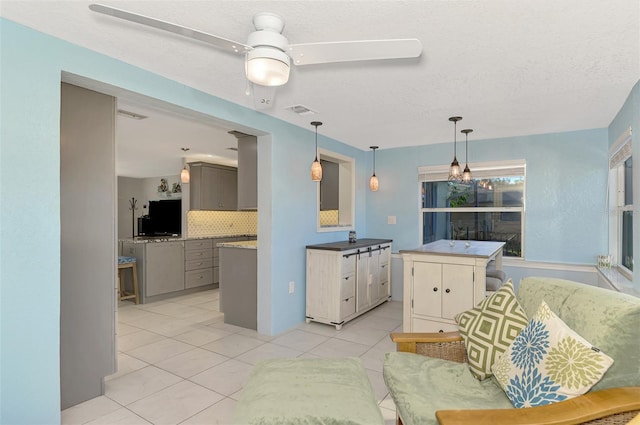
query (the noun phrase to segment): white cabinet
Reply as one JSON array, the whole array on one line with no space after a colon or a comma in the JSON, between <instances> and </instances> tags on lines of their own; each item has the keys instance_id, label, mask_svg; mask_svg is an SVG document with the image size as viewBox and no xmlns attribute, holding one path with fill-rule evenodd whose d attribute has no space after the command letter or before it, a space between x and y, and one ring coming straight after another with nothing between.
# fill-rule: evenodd
<instances>
[{"instance_id":1,"label":"white cabinet","mask_svg":"<svg viewBox=\"0 0 640 425\"><path fill-rule=\"evenodd\" d=\"M486 264L495 259L497 268L501 268L503 242L488 242L470 241L468 248L462 240L455 243L460 246L450 246L449 241L438 241L413 250L402 250L404 270L403 319L403 332L444 332L458 330L454 319L455 315L471 308L484 299L486 290Z\"/></svg>"},{"instance_id":2,"label":"white cabinet","mask_svg":"<svg viewBox=\"0 0 640 425\"><path fill-rule=\"evenodd\" d=\"M391 240L364 239L353 244L344 242L307 246L306 309L306 322L314 321L335 325L337 330L346 322L390 299L390 273L389 262L391 250Z\"/></svg>"}]
</instances>

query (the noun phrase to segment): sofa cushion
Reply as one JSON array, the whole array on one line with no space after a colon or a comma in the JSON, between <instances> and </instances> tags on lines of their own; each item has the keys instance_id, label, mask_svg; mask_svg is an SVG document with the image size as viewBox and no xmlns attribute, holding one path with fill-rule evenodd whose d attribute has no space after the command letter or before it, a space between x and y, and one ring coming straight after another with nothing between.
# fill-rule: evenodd
<instances>
[{"instance_id":1,"label":"sofa cushion","mask_svg":"<svg viewBox=\"0 0 640 425\"><path fill-rule=\"evenodd\" d=\"M438 425L435 415L436 410L461 409L494 409L513 408L508 398L493 378L479 381L472 375L466 364L437 359L411 353L393 352L385 355L383 374L385 382L395 403L397 411L405 425Z\"/></svg>"},{"instance_id":2,"label":"sofa cushion","mask_svg":"<svg viewBox=\"0 0 640 425\"><path fill-rule=\"evenodd\" d=\"M512 281L510 280L493 294L482 301L473 309L460 313L456 317L460 333L464 341L467 352L469 368L478 379L486 379L492 375L491 368L497 357L505 351L520 332L527 324L528 320L514 293Z\"/></svg>"},{"instance_id":3,"label":"sofa cushion","mask_svg":"<svg viewBox=\"0 0 640 425\"><path fill-rule=\"evenodd\" d=\"M614 291L565 280L552 278L530 277L521 280L518 291L518 298L527 315L531 317L544 299L551 308L570 328L611 357L615 362L604 376L591 390L594 391L608 388L630 386L640 386L640 351L637 346L640 339L640 298Z\"/></svg>"},{"instance_id":4,"label":"sofa cushion","mask_svg":"<svg viewBox=\"0 0 640 425\"><path fill-rule=\"evenodd\" d=\"M235 408L234 419L232 423L246 425L366 425L384 424L383 419L361 359L353 358L318 359L314 358L297 358L295 359L276 359L264 360L256 365L243 389L241 397Z\"/></svg>"},{"instance_id":5,"label":"sofa cushion","mask_svg":"<svg viewBox=\"0 0 640 425\"><path fill-rule=\"evenodd\" d=\"M503 388L515 407L530 407L544 405L572 398L587 392L595 383L599 381L614 361L572 330L550 310L547 304L543 301L536 313L527 326L517 337L505 353L494 363L492 370L499 384Z\"/></svg>"}]
</instances>

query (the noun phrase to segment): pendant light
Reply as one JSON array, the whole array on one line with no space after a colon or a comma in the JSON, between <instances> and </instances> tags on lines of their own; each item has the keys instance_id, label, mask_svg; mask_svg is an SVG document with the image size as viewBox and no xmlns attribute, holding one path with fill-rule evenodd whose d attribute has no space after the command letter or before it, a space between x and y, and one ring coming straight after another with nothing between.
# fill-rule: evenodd
<instances>
[{"instance_id":1,"label":"pendant light","mask_svg":"<svg viewBox=\"0 0 640 425\"><path fill-rule=\"evenodd\" d=\"M449 118L449 122L450 121L454 123L454 158L452 162L450 167L448 180L455 182L460 182L462 178L462 174L460 168L457 158L456 152L456 148L457 122L463 118L458 116L454 116Z\"/></svg>"},{"instance_id":2,"label":"pendant light","mask_svg":"<svg viewBox=\"0 0 640 425\"><path fill-rule=\"evenodd\" d=\"M468 134L474 131L471 129L465 129L460 132L465 134L465 147L466 151L465 158L466 163L462 176L462 181L465 183L471 183L472 178L471 171L469 168L468 163Z\"/></svg>"},{"instance_id":3,"label":"pendant light","mask_svg":"<svg viewBox=\"0 0 640 425\"><path fill-rule=\"evenodd\" d=\"M379 148L378 146L369 146L371 147L369 148L373 150L373 174L370 179L369 186L371 191L376 192L374 191L378 191L379 187L379 182L377 177L375 173L375 150Z\"/></svg>"},{"instance_id":4,"label":"pendant light","mask_svg":"<svg viewBox=\"0 0 640 425\"><path fill-rule=\"evenodd\" d=\"M191 182L190 181L190 173L188 168L186 162L185 163L182 170L180 174L180 178L182 184ZM184 147L180 149L186 154L186 152L190 150L190 148Z\"/></svg>"},{"instance_id":5,"label":"pendant light","mask_svg":"<svg viewBox=\"0 0 640 425\"><path fill-rule=\"evenodd\" d=\"M322 122L316 121L309 123L315 127L315 159L311 167L311 180L314 181L318 181L318 182L322 180L322 167L320 162L318 159L318 153L317 136L318 126L322 125Z\"/></svg>"}]
</instances>

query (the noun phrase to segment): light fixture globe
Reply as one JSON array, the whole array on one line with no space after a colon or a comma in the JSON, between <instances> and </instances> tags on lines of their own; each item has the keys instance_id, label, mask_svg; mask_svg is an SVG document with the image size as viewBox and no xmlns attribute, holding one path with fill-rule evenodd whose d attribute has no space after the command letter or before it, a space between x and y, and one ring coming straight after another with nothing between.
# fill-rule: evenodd
<instances>
[{"instance_id":1,"label":"light fixture globe","mask_svg":"<svg viewBox=\"0 0 640 425\"><path fill-rule=\"evenodd\" d=\"M318 158L318 151L317 136L318 126L322 125L322 122L316 121L309 123L315 127L315 151L316 155L311 167L311 180L319 183L322 179L322 166Z\"/></svg>"},{"instance_id":2,"label":"light fixture globe","mask_svg":"<svg viewBox=\"0 0 640 425\"><path fill-rule=\"evenodd\" d=\"M185 157L184 159L185 163L182 170L181 169L180 178L181 183L185 184L190 182L190 172L187 166L186 159ZM185 153L191 149L187 147L186 147L181 148L184 154L187 154Z\"/></svg>"},{"instance_id":3,"label":"light fixture globe","mask_svg":"<svg viewBox=\"0 0 640 425\"><path fill-rule=\"evenodd\" d=\"M457 122L463 118L458 116L454 116L449 118L449 122L450 121L454 123L454 157L449 170L449 175L448 180L454 182L460 182L462 179L462 173L457 159L456 150L456 135L457 131L456 130Z\"/></svg>"},{"instance_id":4,"label":"light fixture globe","mask_svg":"<svg viewBox=\"0 0 640 425\"><path fill-rule=\"evenodd\" d=\"M369 148L373 150L373 173L370 179L369 184L370 190L374 192L378 191L379 187L379 182L378 178L375 173L375 151L380 147L376 146L369 146L371 147Z\"/></svg>"},{"instance_id":5,"label":"light fixture globe","mask_svg":"<svg viewBox=\"0 0 640 425\"><path fill-rule=\"evenodd\" d=\"M465 134L465 144L466 156L465 154L466 163L462 176L462 182L465 183L471 183L472 179L472 176L471 171L468 165L468 134L474 131L471 129L464 129L460 132L464 134Z\"/></svg>"},{"instance_id":6,"label":"light fixture globe","mask_svg":"<svg viewBox=\"0 0 640 425\"><path fill-rule=\"evenodd\" d=\"M190 181L190 173L186 165L185 165L180 174L180 178L182 184L191 182Z\"/></svg>"},{"instance_id":7,"label":"light fixture globe","mask_svg":"<svg viewBox=\"0 0 640 425\"><path fill-rule=\"evenodd\" d=\"M317 157L312 164L311 169L311 179L312 181L316 181L318 182L322 180L322 168L321 164L318 160Z\"/></svg>"},{"instance_id":8,"label":"light fixture globe","mask_svg":"<svg viewBox=\"0 0 640 425\"><path fill-rule=\"evenodd\" d=\"M245 68L247 79L256 84L264 86L280 86L286 84L288 80L290 71L290 59L288 55L278 49L270 47L256 47L247 53Z\"/></svg>"},{"instance_id":9,"label":"light fixture globe","mask_svg":"<svg viewBox=\"0 0 640 425\"><path fill-rule=\"evenodd\" d=\"M378 191L379 187L379 181L376 175L375 174L371 176L369 184L370 190L374 192Z\"/></svg>"}]
</instances>

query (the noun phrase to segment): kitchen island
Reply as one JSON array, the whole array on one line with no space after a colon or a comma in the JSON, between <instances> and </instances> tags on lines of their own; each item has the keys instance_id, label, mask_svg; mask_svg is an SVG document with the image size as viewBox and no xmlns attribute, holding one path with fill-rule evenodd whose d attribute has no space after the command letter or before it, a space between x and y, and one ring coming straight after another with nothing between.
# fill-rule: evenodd
<instances>
[{"instance_id":1,"label":"kitchen island","mask_svg":"<svg viewBox=\"0 0 640 425\"><path fill-rule=\"evenodd\" d=\"M250 329L257 330L257 240L251 241L225 242L216 244L219 251L220 277L220 311L224 313L224 322L230 324Z\"/></svg>"},{"instance_id":2,"label":"kitchen island","mask_svg":"<svg viewBox=\"0 0 640 425\"><path fill-rule=\"evenodd\" d=\"M256 235L233 235L229 236L185 237L140 237L121 240L121 255L136 257L137 264L140 303L147 303L198 291L217 288L219 284L219 260L217 244L223 242L245 242Z\"/></svg>"},{"instance_id":3,"label":"kitchen island","mask_svg":"<svg viewBox=\"0 0 640 425\"><path fill-rule=\"evenodd\" d=\"M493 261L497 270L502 270L502 253L505 242L465 240L439 240L412 249L400 250L403 260L404 291L403 300L403 332L446 332L458 330L454 317L459 313L472 308L486 297L486 266Z\"/></svg>"}]
</instances>

